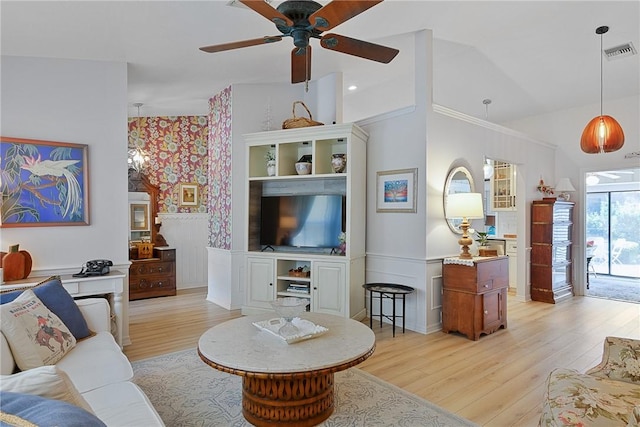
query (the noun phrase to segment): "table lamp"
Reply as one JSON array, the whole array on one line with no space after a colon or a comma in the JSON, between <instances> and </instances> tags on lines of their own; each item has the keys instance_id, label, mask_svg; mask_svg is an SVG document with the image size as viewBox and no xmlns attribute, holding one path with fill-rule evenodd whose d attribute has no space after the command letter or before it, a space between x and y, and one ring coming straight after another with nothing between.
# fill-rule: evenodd
<instances>
[{"instance_id":1,"label":"table lamp","mask_svg":"<svg viewBox=\"0 0 640 427\"><path fill-rule=\"evenodd\" d=\"M559 198L569 202L570 196L569 192L576 191L576 190L568 178L561 178L558 182L554 190L559 193Z\"/></svg>"},{"instance_id":2,"label":"table lamp","mask_svg":"<svg viewBox=\"0 0 640 427\"><path fill-rule=\"evenodd\" d=\"M484 218L482 199L482 194L478 193L456 193L447 196L446 215L447 219L458 219L462 218L462 223L459 225L463 232L462 236L458 242L462 247L462 251L458 257L462 259L473 259L469 251L469 247L474 241L469 237L468 230L470 226L469 219L475 219Z\"/></svg>"}]
</instances>

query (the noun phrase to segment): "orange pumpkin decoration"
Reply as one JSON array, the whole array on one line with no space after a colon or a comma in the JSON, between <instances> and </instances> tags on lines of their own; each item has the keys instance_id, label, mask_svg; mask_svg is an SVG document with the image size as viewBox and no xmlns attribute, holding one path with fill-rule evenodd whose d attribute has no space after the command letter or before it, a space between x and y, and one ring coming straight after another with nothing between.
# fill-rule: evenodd
<instances>
[{"instance_id":1,"label":"orange pumpkin decoration","mask_svg":"<svg viewBox=\"0 0 640 427\"><path fill-rule=\"evenodd\" d=\"M19 280L27 278L31 271L32 267L32 256L25 250L19 250L19 245L17 244L9 247L9 252L0 252L0 261L3 271L4 281L8 281Z\"/></svg>"}]
</instances>

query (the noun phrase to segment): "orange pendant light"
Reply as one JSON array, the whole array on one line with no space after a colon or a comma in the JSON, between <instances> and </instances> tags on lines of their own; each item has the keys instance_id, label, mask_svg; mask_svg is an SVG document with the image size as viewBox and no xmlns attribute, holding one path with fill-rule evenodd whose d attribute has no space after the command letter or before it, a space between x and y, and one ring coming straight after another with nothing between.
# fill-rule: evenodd
<instances>
[{"instance_id":1,"label":"orange pendant light","mask_svg":"<svg viewBox=\"0 0 640 427\"><path fill-rule=\"evenodd\" d=\"M600 35L600 43L601 41L600 51L600 115L592 119L586 126L582 134L580 145L583 152L590 154L613 152L619 150L624 144L624 133L622 128L618 122L612 117L602 113L603 97L603 70L602 47L602 35L609 30L609 26L602 26L597 28L595 32Z\"/></svg>"}]
</instances>

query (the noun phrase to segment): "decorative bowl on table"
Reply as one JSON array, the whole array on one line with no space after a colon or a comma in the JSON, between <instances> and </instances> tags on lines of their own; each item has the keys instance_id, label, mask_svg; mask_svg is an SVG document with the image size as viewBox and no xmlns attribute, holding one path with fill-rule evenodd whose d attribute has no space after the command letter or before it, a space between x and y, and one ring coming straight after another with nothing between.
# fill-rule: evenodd
<instances>
[{"instance_id":1,"label":"decorative bowl on table","mask_svg":"<svg viewBox=\"0 0 640 427\"><path fill-rule=\"evenodd\" d=\"M283 336L292 336L298 334L299 330L292 322L293 319L298 316L306 310L306 306L310 303L308 299L292 297L286 297L284 298L279 298L270 302L273 308L279 316L285 320L285 324L279 329L278 333Z\"/></svg>"},{"instance_id":2,"label":"decorative bowl on table","mask_svg":"<svg viewBox=\"0 0 640 427\"><path fill-rule=\"evenodd\" d=\"M306 162L296 162L295 165L296 172L300 175L306 175L311 173L312 165L312 163Z\"/></svg>"}]
</instances>

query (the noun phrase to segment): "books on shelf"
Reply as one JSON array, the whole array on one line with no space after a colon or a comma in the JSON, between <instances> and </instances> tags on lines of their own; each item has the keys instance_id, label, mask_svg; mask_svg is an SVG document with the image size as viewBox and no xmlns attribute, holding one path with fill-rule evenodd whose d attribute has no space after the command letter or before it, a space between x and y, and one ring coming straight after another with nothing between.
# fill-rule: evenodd
<instances>
[{"instance_id":1,"label":"books on shelf","mask_svg":"<svg viewBox=\"0 0 640 427\"><path fill-rule=\"evenodd\" d=\"M308 294L309 292L309 284L290 283L287 289L288 292L301 293Z\"/></svg>"}]
</instances>

